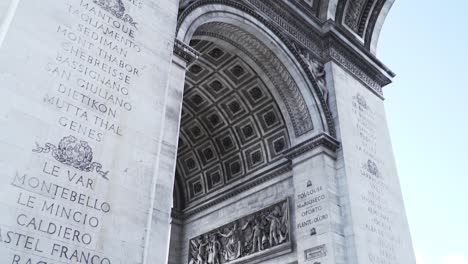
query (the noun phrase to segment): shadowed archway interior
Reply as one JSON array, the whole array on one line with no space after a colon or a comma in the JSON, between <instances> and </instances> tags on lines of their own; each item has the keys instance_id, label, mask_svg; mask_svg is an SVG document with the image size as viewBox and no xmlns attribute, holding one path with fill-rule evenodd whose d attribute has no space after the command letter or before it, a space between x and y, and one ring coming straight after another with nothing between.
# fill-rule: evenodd
<instances>
[{"instance_id":1,"label":"shadowed archway interior","mask_svg":"<svg viewBox=\"0 0 468 264\"><path fill-rule=\"evenodd\" d=\"M210 41L193 39L190 45L202 54L199 60L188 68L186 76L177 161L176 178L176 201L175 208L181 210L204 201L206 197L211 197L224 192L236 183L248 179L255 171L262 170L281 158L281 153L289 148L290 142L284 119L274 98L267 87L258 74L238 55Z\"/></svg>"}]
</instances>

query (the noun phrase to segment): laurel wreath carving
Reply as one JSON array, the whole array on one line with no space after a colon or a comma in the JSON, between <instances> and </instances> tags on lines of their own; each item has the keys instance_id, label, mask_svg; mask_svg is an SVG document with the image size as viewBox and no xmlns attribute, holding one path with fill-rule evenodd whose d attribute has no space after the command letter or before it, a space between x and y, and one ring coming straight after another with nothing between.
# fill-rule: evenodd
<instances>
[{"instance_id":1,"label":"laurel wreath carving","mask_svg":"<svg viewBox=\"0 0 468 264\"><path fill-rule=\"evenodd\" d=\"M38 153L51 153L52 157L59 162L65 165L71 166L79 170L86 172L90 172L95 171L105 179L109 180L107 176L109 171L103 171L102 168L103 168L102 164L97 162L93 162L93 152L91 148L86 141L79 141L73 136L67 136L62 139L57 146L48 142L44 146L40 146L36 141L36 148L31 151Z\"/></svg>"}]
</instances>

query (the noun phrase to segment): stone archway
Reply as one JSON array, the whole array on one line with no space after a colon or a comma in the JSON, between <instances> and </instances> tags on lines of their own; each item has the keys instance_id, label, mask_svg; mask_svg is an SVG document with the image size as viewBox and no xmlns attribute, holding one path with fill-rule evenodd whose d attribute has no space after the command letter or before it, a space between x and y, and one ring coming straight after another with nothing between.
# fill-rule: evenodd
<instances>
[{"instance_id":1,"label":"stone archway","mask_svg":"<svg viewBox=\"0 0 468 264\"><path fill-rule=\"evenodd\" d=\"M282 154L291 146L289 134L299 130L292 125L291 118L287 114L284 102L278 103L279 93L273 90L275 85L261 66L252 64L252 60L245 60L252 54L247 54L224 39L219 38L214 34L207 34L206 28L216 29L220 25L208 24L199 30L189 44L201 54L199 59L189 67L186 75L177 160L175 203L178 207L172 216L178 219L173 223L171 254L169 258L174 263L183 263L187 254L187 240L184 236L185 229L192 228L184 219L206 210L223 201L274 177L284 172L287 165ZM310 119L308 124L310 130L313 126ZM214 224L211 228L218 227Z\"/></svg>"},{"instance_id":2,"label":"stone archway","mask_svg":"<svg viewBox=\"0 0 468 264\"><path fill-rule=\"evenodd\" d=\"M222 14L218 21L214 21L213 17L201 24L198 17L191 25L197 29L191 33L191 27L185 28L190 46L200 53L200 58L189 66L186 76L177 162L172 233L169 263L183 263L193 256L191 242L200 232L213 230L239 217L254 213L254 207L265 208L281 204L278 208L289 208L289 199L294 193L291 164L284 154L295 145L328 132L326 115L321 109L322 98L317 94L303 69L303 61L290 54L280 52L281 46L275 46L273 41L265 43L264 32L260 31L256 34L233 20L226 21L226 14ZM220 219L200 228L198 219L216 215L217 211L232 210L228 203L252 192L256 187L265 189L253 195L261 197L271 189L280 188L281 192L269 197L246 210L240 209L230 218ZM284 255L283 259L293 259L288 219L288 238L275 248L266 246L269 256ZM289 209L283 209L283 217L289 219Z\"/></svg>"},{"instance_id":3,"label":"stone archway","mask_svg":"<svg viewBox=\"0 0 468 264\"><path fill-rule=\"evenodd\" d=\"M280 109L268 87L257 72L245 61L231 50L226 49L221 43L216 44L210 41L194 39L190 45L202 54L201 58L188 69L186 77L179 141L177 168L176 174L181 181L185 181L183 191L184 199L182 203L185 210L196 207L213 199L216 192L232 182L237 181L275 162L290 145L288 129Z\"/></svg>"},{"instance_id":4,"label":"stone archway","mask_svg":"<svg viewBox=\"0 0 468 264\"><path fill-rule=\"evenodd\" d=\"M264 71L269 74L275 86L285 92L281 96L286 106L285 112L287 112L295 129L293 140L293 145L306 140L312 136L322 133L328 134L334 137L336 133L330 110L327 101L317 83L316 76L310 69L310 60L318 62L316 58L301 48L297 47L272 24L263 17L243 3L235 1L221 1L222 3L214 3L208 0L196 1L180 13L176 36L181 42L188 43L195 35L201 35L214 37L229 43L244 52L248 58L255 60L254 64L264 67ZM304 128L297 127L305 124ZM318 53L320 48L316 47ZM311 120L313 124L308 124Z\"/></svg>"}]
</instances>

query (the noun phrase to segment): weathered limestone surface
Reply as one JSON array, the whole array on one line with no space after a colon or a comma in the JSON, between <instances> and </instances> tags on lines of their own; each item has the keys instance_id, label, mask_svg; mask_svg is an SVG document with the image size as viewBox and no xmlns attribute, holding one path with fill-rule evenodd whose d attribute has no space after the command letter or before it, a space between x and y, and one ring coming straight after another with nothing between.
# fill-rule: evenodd
<instances>
[{"instance_id":1,"label":"weathered limestone surface","mask_svg":"<svg viewBox=\"0 0 468 264\"><path fill-rule=\"evenodd\" d=\"M3 41L12 18L18 3L18 1L16 0L15 1L11 0L5 0L0 3L0 48Z\"/></svg>"},{"instance_id":2,"label":"weathered limestone surface","mask_svg":"<svg viewBox=\"0 0 468 264\"><path fill-rule=\"evenodd\" d=\"M162 211L161 219L167 219L168 204L161 211L154 202L156 186L173 185L162 179L173 175L158 175L161 155L175 155L175 148L165 154L161 153L162 134L169 72L172 57L178 1L137 0L133 1L47 0L38 1L24 0L19 3L0 49L0 80L2 84L2 94L0 106L0 167L2 182L0 189L0 263L89 263L140 263L144 261L150 235L165 226L153 225L151 234L147 230ZM1 23L10 1L0 1ZM166 234L164 245L168 244L168 230L161 232ZM176 144L170 141L169 148Z\"/></svg>"},{"instance_id":3,"label":"weathered limestone surface","mask_svg":"<svg viewBox=\"0 0 468 264\"><path fill-rule=\"evenodd\" d=\"M174 176L176 164L176 151L178 142L180 115L182 106L182 102L185 74L185 62L175 55L170 70L170 76L168 90L165 96L167 99L165 104L164 119L161 125L163 130L160 161L158 162L156 183L152 216L150 231L150 241L147 246L148 256L145 263L158 263L163 258L167 258L171 239L171 213L173 205L173 198ZM166 264L169 260L165 259L162 261Z\"/></svg>"},{"instance_id":4,"label":"weathered limestone surface","mask_svg":"<svg viewBox=\"0 0 468 264\"><path fill-rule=\"evenodd\" d=\"M415 263L414 255L399 182L387 125L383 101L347 72L333 62L326 65L332 95L331 103L340 140L342 146L339 152L336 166L341 196L340 198L344 220L344 234L346 238L347 254L347 263L371 264L405 263L411 264Z\"/></svg>"},{"instance_id":5,"label":"weathered limestone surface","mask_svg":"<svg viewBox=\"0 0 468 264\"><path fill-rule=\"evenodd\" d=\"M330 264L345 263L344 242L340 226L342 221L340 208L339 206L335 167L335 162L333 158L320 151L315 151L299 156L293 160L293 166L295 197L296 220L295 222L298 263L319 262L325 264Z\"/></svg>"}]
</instances>

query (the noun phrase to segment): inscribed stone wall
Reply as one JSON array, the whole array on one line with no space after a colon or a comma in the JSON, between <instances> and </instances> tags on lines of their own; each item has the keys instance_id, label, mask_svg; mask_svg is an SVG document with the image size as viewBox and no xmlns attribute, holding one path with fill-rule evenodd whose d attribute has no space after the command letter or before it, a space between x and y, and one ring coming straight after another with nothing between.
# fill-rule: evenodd
<instances>
[{"instance_id":1,"label":"inscribed stone wall","mask_svg":"<svg viewBox=\"0 0 468 264\"><path fill-rule=\"evenodd\" d=\"M296 235L298 258L299 263L318 262L325 264L334 264L343 262L343 242L334 238L341 235L341 231L335 227L341 223L341 213L338 205L337 192L337 184L335 178L335 163L333 159L325 154L310 153L293 160L293 167L295 187L296 227Z\"/></svg>"},{"instance_id":2,"label":"inscribed stone wall","mask_svg":"<svg viewBox=\"0 0 468 264\"><path fill-rule=\"evenodd\" d=\"M143 261L153 190L155 176L154 167L159 157L158 150L165 91L172 52L178 1L126 0L105 1L101 0L45 0L39 1L25 0L20 2L0 51L0 79L2 87L0 110L0 167L3 183L0 187L0 263L139 263Z\"/></svg>"},{"instance_id":3,"label":"inscribed stone wall","mask_svg":"<svg viewBox=\"0 0 468 264\"><path fill-rule=\"evenodd\" d=\"M358 81L350 77L348 73L338 66L332 63L328 67L328 72L333 73L334 93L335 97L332 104L336 106L335 118L339 128L339 133L342 144L339 162L339 179L343 194L343 209L346 221L344 228L347 239L349 263L372 264L415 263L402 197L387 126L383 101L374 94Z\"/></svg>"}]
</instances>

